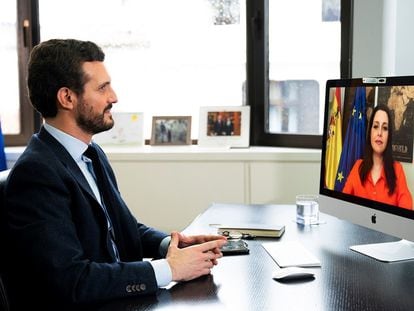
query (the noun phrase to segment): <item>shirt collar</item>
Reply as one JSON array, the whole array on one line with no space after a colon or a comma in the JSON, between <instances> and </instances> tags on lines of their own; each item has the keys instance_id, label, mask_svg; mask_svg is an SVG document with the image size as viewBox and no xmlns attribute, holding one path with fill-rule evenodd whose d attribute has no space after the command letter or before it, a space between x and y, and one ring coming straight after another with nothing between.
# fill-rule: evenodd
<instances>
[{"instance_id":1,"label":"shirt collar","mask_svg":"<svg viewBox=\"0 0 414 311\"><path fill-rule=\"evenodd\" d=\"M58 129L47 123L44 123L44 127L58 142L62 144L76 162L82 161L82 155L86 150L88 146L87 144L80 140Z\"/></svg>"},{"instance_id":2,"label":"shirt collar","mask_svg":"<svg viewBox=\"0 0 414 311\"><path fill-rule=\"evenodd\" d=\"M385 181L386 177L385 175L385 171L384 167L382 167L380 176L377 182L377 183L382 179L384 179ZM373 181L371 174L371 171L368 175L368 178L371 183L374 184Z\"/></svg>"}]
</instances>

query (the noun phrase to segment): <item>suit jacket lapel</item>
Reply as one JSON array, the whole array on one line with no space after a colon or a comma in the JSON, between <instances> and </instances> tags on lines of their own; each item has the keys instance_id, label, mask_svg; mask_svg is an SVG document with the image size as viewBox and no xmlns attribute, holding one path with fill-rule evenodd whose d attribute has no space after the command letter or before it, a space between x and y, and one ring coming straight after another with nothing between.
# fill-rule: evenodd
<instances>
[{"instance_id":1,"label":"suit jacket lapel","mask_svg":"<svg viewBox=\"0 0 414 311\"><path fill-rule=\"evenodd\" d=\"M77 181L81 188L89 194L96 200L95 196L87 181L79 167L72 157L64 147L51 135L42 127L38 135L39 139L46 143L51 150L55 153L57 157L68 170L73 177Z\"/></svg>"}]
</instances>

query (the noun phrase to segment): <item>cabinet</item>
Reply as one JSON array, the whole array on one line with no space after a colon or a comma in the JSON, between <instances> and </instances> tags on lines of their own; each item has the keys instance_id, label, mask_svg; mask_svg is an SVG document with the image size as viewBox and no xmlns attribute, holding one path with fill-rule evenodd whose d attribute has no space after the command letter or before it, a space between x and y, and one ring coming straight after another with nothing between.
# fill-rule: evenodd
<instances>
[{"instance_id":1,"label":"cabinet","mask_svg":"<svg viewBox=\"0 0 414 311\"><path fill-rule=\"evenodd\" d=\"M146 224L169 232L173 230L182 230L198 215L210 206L212 202L251 204L294 203L296 193L319 193L320 150L314 150L256 147L241 149L202 149L195 146L175 147L155 147L145 146L136 150L112 149L105 150L115 171L123 197L138 220Z\"/></svg>"}]
</instances>

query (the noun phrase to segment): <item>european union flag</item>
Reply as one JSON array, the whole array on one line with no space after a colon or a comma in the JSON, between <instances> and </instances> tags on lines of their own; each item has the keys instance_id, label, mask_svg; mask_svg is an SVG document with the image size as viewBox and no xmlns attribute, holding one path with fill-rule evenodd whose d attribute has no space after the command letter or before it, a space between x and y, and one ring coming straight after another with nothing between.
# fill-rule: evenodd
<instances>
[{"instance_id":1,"label":"european union flag","mask_svg":"<svg viewBox=\"0 0 414 311\"><path fill-rule=\"evenodd\" d=\"M342 191L350 171L352 168L356 160L362 158L363 156L365 146L366 124L366 91L364 87L357 87L356 89L351 116L347 128L343 146L339 164L334 189L337 191Z\"/></svg>"},{"instance_id":2,"label":"european union flag","mask_svg":"<svg viewBox=\"0 0 414 311\"><path fill-rule=\"evenodd\" d=\"M1 128L1 122L0 124L0 171L6 170L7 169L7 165L6 160L4 148L4 140Z\"/></svg>"}]
</instances>

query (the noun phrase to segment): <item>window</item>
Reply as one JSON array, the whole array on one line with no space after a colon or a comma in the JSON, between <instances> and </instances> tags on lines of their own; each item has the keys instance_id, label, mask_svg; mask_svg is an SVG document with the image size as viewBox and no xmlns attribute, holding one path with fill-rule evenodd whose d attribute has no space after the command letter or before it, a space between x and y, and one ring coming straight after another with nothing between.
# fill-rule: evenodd
<instances>
[{"instance_id":1,"label":"window","mask_svg":"<svg viewBox=\"0 0 414 311\"><path fill-rule=\"evenodd\" d=\"M38 42L37 29L37 14L36 7L37 1L23 0L18 0L14 1L6 1L1 3L0 18L0 49L2 57L0 59L0 66L3 77L2 82L2 100L0 108L1 123L6 145L25 145L27 142L40 120L35 113L28 100L25 83L26 75L26 66L30 50L34 42Z\"/></svg>"},{"instance_id":2,"label":"window","mask_svg":"<svg viewBox=\"0 0 414 311\"><path fill-rule=\"evenodd\" d=\"M192 139L198 139L199 107L204 106L239 106L245 104L251 105L251 145L306 147L320 147L322 122L321 102L324 97L324 81L328 78L350 77L350 34L352 1L342 0L158 0L87 0L16 0L18 14L13 14L13 0L3 4L0 15L2 40L0 48L7 59L7 70L11 86L7 86L8 94L7 102L21 103L10 109L2 102L0 110L6 133L6 144L23 145L39 125L40 121L28 102L25 81L26 64L31 47L39 41L57 37L91 40L102 46L106 54L106 61L119 101L114 107L115 111L144 112L145 123L144 138L150 139L152 115L192 115ZM56 14L64 5L66 14ZM3 115L8 113L10 121L5 121ZM12 33L13 23L17 32Z\"/></svg>"},{"instance_id":3,"label":"window","mask_svg":"<svg viewBox=\"0 0 414 311\"><path fill-rule=\"evenodd\" d=\"M0 12L0 36L3 40L0 40L0 52L2 56L0 59L0 67L2 71L8 78L7 80L9 84L4 89L2 88L4 99L1 112L2 130L7 134L18 134L20 131L20 122L19 118L20 112L19 97L18 72L18 65L17 40L16 25L17 19L16 2L12 1L7 1L2 4L2 9Z\"/></svg>"},{"instance_id":4,"label":"window","mask_svg":"<svg viewBox=\"0 0 414 311\"><path fill-rule=\"evenodd\" d=\"M114 111L135 112L144 112L144 137L148 139L151 135L151 124L152 116L167 115L192 115L192 138L197 139L199 130L198 121L201 106L241 106L243 96L243 84L246 78L245 69L246 58L245 37L245 9L244 0L127 0L120 1L80 0L57 1L53 0L40 0L39 5L41 33L41 41L53 38L73 38L93 41L102 47L106 55L106 64L118 96L118 104L114 105ZM65 14L56 14L62 6L65 6ZM76 24L72 21L76 16Z\"/></svg>"},{"instance_id":5,"label":"window","mask_svg":"<svg viewBox=\"0 0 414 311\"><path fill-rule=\"evenodd\" d=\"M341 60L348 60L350 17L351 1L329 0L313 1L301 0L277 1L273 0L263 0L252 3L248 11L254 21L253 35L248 38L248 45L253 45L249 58L249 101L252 105L251 141L252 145L269 145L320 148L321 140L326 80L350 76L346 62L341 65Z\"/></svg>"}]
</instances>

